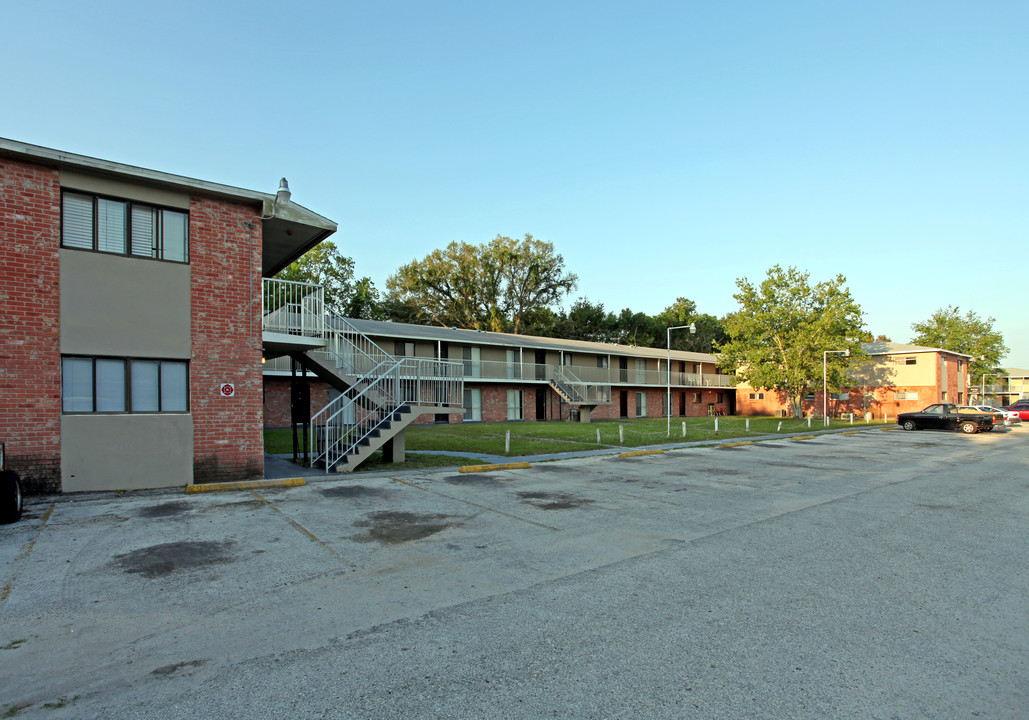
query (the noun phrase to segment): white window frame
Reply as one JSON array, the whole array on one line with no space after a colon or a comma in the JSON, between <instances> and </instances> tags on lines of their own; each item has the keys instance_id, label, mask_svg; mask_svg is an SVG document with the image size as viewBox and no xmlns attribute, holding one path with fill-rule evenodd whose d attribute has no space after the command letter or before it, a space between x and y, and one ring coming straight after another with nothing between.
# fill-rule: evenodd
<instances>
[{"instance_id":1,"label":"white window frame","mask_svg":"<svg viewBox=\"0 0 1029 720\"><path fill-rule=\"evenodd\" d=\"M481 388L464 388L463 406L465 410L464 419L465 422L482 422L482 411Z\"/></svg>"},{"instance_id":2,"label":"white window frame","mask_svg":"<svg viewBox=\"0 0 1029 720\"><path fill-rule=\"evenodd\" d=\"M523 394L523 390L507 389L507 421L524 420Z\"/></svg>"}]
</instances>

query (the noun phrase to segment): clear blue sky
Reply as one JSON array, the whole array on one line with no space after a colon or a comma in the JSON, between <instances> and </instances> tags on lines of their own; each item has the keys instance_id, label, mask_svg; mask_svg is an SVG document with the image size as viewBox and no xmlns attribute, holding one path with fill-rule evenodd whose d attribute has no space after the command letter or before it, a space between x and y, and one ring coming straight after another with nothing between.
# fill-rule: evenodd
<instances>
[{"instance_id":1,"label":"clear blue sky","mask_svg":"<svg viewBox=\"0 0 1029 720\"><path fill-rule=\"evenodd\" d=\"M1026 263L1029 214L1029 2L995 2L544 2L72 2L0 0L3 21L1 137L273 193L282 174L290 180L294 200L340 223L336 243L380 289L396 267L456 240L474 243L529 233L554 244L581 281L574 297L654 314L684 295L715 316L732 310L736 278L760 281L771 265L797 266L819 282L842 272L872 331L906 343L912 325L949 303L994 319L1012 351L1004 364L1029 369Z\"/></svg>"}]
</instances>

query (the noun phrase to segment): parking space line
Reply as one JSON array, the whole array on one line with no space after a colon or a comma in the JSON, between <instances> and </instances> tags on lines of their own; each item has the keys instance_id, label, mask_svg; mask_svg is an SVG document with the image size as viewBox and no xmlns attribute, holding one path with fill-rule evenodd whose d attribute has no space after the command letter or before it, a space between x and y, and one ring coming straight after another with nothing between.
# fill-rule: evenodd
<instances>
[{"instance_id":1,"label":"parking space line","mask_svg":"<svg viewBox=\"0 0 1029 720\"><path fill-rule=\"evenodd\" d=\"M391 478L392 481L450 500L466 504L487 511L537 526L546 529L554 531L561 531L561 528L548 525L483 505L449 495L438 491L432 490L398 478Z\"/></svg>"},{"instance_id":2,"label":"parking space line","mask_svg":"<svg viewBox=\"0 0 1029 720\"><path fill-rule=\"evenodd\" d=\"M276 512L302 534L312 541L320 545L352 568L357 565L345 557L298 522L289 517L284 513L280 509L254 490L249 491L269 507Z\"/></svg>"}]
</instances>

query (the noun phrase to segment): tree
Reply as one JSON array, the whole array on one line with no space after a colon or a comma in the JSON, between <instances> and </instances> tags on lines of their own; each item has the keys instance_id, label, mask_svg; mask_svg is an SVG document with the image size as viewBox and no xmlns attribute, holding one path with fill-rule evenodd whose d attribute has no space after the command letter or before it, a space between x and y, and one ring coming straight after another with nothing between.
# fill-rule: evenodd
<instances>
[{"instance_id":1,"label":"tree","mask_svg":"<svg viewBox=\"0 0 1029 720\"><path fill-rule=\"evenodd\" d=\"M730 339L721 346L720 367L756 388L775 390L789 402L794 417L801 418L803 397L822 387L823 353L827 350L850 350L850 361L863 356L859 338L863 325L863 312L845 286L846 278L839 274L832 280L811 285L808 274L791 267L785 271L778 264L768 270L766 279L757 288L745 278L735 281L739 290L734 296L740 308L725 318L725 329ZM838 388L848 386L847 359L831 353L828 357L827 378L829 387Z\"/></svg>"},{"instance_id":2,"label":"tree","mask_svg":"<svg viewBox=\"0 0 1029 720\"><path fill-rule=\"evenodd\" d=\"M684 351L710 353L721 343L728 339L721 321L713 315L698 313L696 302L679 296L673 304L667 307L653 319L659 328L666 328L693 324L696 328L696 334L684 330L671 333L671 349ZM654 347L666 347L668 340L667 333L663 333Z\"/></svg>"},{"instance_id":3,"label":"tree","mask_svg":"<svg viewBox=\"0 0 1029 720\"><path fill-rule=\"evenodd\" d=\"M366 277L355 280L355 265L353 260L342 255L332 241L323 241L277 274L276 279L317 284L324 288L324 300L326 309L346 317L370 319L378 319L381 315L379 308L379 293L370 279Z\"/></svg>"},{"instance_id":4,"label":"tree","mask_svg":"<svg viewBox=\"0 0 1029 720\"><path fill-rule=\"evenodd\" d=\"M420 319L429 318L437 324L519 334L526 319L542 320L541 310L554 308L577 284L577 275L565 271L563 257L554 252L554 246L526 234L521 241L499 235L487 244L477 245L453 242L444 249L437 249L421 260L416 260L401 267L387 280L388 300L392 306L407 306Z\"/></svg>"},{"instance_id":5,"label":"tree","mask_svg":"<svg viewBox=\"0 0 1029 720\"><path fill-rule=\"evenodd\" d=\"M974 311L968 311L962 318L958 307L948 306L944 309L938 309L924 322L913 323L911 327L918 334L910 340L912 344L936 347L971 356L969 363L969 372L972 385L981 384L984 374L997 374L1000 361L1009 351L1000 332L993 329L994 318L981 319Z\"/></svg>"}]
</instances>

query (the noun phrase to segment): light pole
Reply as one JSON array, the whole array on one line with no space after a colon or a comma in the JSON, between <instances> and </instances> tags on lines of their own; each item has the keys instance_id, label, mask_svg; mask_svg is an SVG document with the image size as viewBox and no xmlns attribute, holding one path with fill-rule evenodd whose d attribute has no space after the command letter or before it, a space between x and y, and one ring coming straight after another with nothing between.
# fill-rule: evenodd
<instances>
[{"instance_id":1,"label":"light pole","mask_svg":"<svg viewBox=\"0 0 1029 720\"><path fill-rule=\"evenodd\" d=\"M823 425L828 427L829 421L827 411L827 355L831 353L834 354L841 354L846 357L850 357L850 349L842 350L827 350L823 352Z\"/></svg>"},{"instance_id":2,"label":"light pole","mask_svg":"<svg viewBox=\"0 0 1029 720\"><path fill-rule=\"evenodd\" d=\"M667 429L667 437L670 437L670 420L671 404L670 381L670 334L672 330L683 329L688 328L691 334L696 334L696 326L694 322L688 325L667 327L666 332L666 344L667 352L666 371L667 375L666 390L666 407Z\"/></svg>"}]
</instances>

